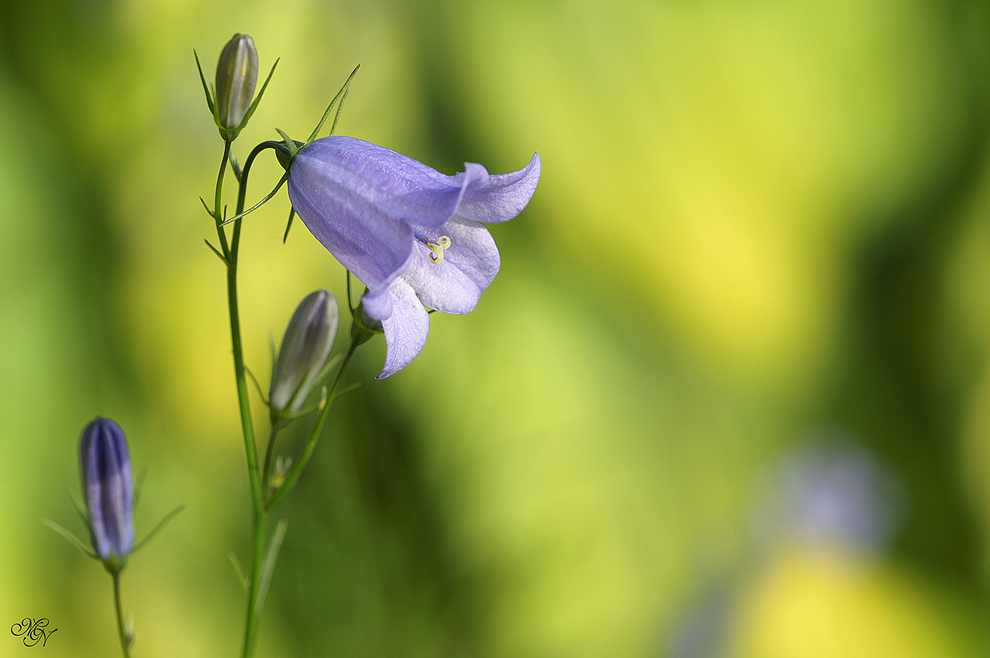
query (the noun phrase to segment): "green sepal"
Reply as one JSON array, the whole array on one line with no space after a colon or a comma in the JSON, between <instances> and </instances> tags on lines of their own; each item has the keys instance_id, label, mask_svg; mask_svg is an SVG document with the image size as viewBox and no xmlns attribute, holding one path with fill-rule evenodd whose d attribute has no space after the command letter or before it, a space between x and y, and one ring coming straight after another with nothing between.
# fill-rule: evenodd
<instances>
[{"instance_id":1,"label":"green sepal","mask_svg":"<svg viewBox=\"0 0 990 658\"><path fill-rule=\"evenodd\" d=\"M352 321L350 333L352 342L356 346L363 344L379 333L384 333L380 322L367 323L364 318L363 303L359 303L352 315Z\"/></svg>"},{"instance_id":2,"label":"green sepal","mask_svg":"<svg viewBox=\"0 0 990 658\"><path fill-rule=\"evenodd\" d=\"M280 59L276 59L263 85L245 115L243 120L238 128L239 129L244 127L252 116L260 102L272 77Z\"/></svg>"},{"instance_id":3,"label":"green sepal","mask_svg":"<svg viewBox=\"0 0 990 658\"><path fill-rule=\"evenodd\" d=\"M354 69L336 95L328 106L323 116L317 126L311 134L305 145L312 143L316 138L328 118L333 107L337 102L345 93L351 81L360 67L358 64ZM339 115L339 107L338 109L338 117ZM334 124L336 126L336 118Z\"/></svg>"},{"instance_id":4,"label":"green sepal","mask_svg":"<svg viewBox=\"0 0 990 658\"><path fill-rule=\"evenodd\" d=\"M167 514L149 533L146 537L136 544L131 551L132 556L142 547L164 527L171 519L185 508L185 505L179 505ZM111 551L111 558L113 557Z\"/></svg>"},{"instance_id":5,"label":"green sepal","mask_svg":"<svg viewBox=\"0 0 990 658\"><path fill-rule=\"evenodd\" d=\"M127 564L127 556L119 557L115 555L112 549L110 549L110 554L108 558L101 561L108 573L115 576L121 573Z\"/></svg>"},{"instance_id":6,"label":"green sepal","mask_svg":"<svg viewBox=\"0 0 990 658\"><path fill-rule=\"evenodd\" d=\"M289 137L285 132L278 128L276 130L282 138L287 152L289 162L291 165L291 162L302 147L294 140ZM288 165L284 168L288 169ZM276 153L278 156L278 149Z\"/></svg>"},{"instance_id":7,"label":"green sepal","mask_svg":"<svg viewBox=\"0 0 990 658\"><path fill-rule=\"evenodd\" d=\"M266 406L269 406L270 404L261 387L260 383L256 377L251 369L245 365L245 372L249 375L251 379L254 384L258 394Z\"/></svg>"},{"instance_id":8,"label":"green sepal","mask_svg":"<svg viewBox=\"0 0 990 658\"><path fill-rule=\"evenodd\" d=\"M133 508L136 510L147 474L147 466L143 466L139 472L137 477L135 480L133 488Z\"/></svg>"},{"instance_id":9,"label":"green sepal","mask_svg":"<svg viewBox=\"0 0 990 658\"><path fill-rule=\"evenodd\" d=\"M228 155L228 160L236 180L241 183L242 171L237 160L232 151Z\"/></svg>"},{"instance_id":10,"label":"green sepal","mask_svg":"<svg viewBox=\"0 0 990 658\"><path fill-rule=\"evenodd\" d=\"M219 226L224 226L242 218L260 207L274 196L285 182L287 181L288 175L287 171L281 178L272 191L256 204L250 208L233 217L222 222Z\"/></svg>"},{"instance_id":11,"label":"green sepal","mask_svg":"<svg viewBox=\"0 0 990 658\"><path fill-rule=\"evenodd\" d=\"M290 211L286 227L283 238L283 244L286 244L288 234L292 224L293 219L295 215L294 207L290 207Z\"/></svg>"},{"instance_id":12,"label":"green sepal","mask_svg":"<svg viewBox=\"0 0 990 658\"><path fill-rule=\"evenodd\" d=\"M211 95L209 86L202 71L201 65L195 50L194 51L194 55L204 91L206 96L207 103L211 113L213 116L216 123L219 124L219 117L217 111L217 107Z\"/></svg>"},{"instance_id":13,"label":"green sepal","mask_svg":"<svg viewBox=\"0 0 990 658\"><path fill-rule=\"evenodd\" d=\"M352 302L351 281L352 277L352 273L348 270L346 272L346 283L348 304L349 310L352 316L353 316L355 310Z\"/></svg>"},{"instance_id":14,"label":"green sepal","mask_svg":"<svg viewBox=\"0 0 990 658\"><path fill-rule=\"evenodd\" d=\"M70 491L67 491L74 506L74 507L87 529L90 529L90 522L87 509L83 501Z\"/></svg>"},{"instance_id":15,"label":"green sepal","mask_svg":"<svg viewBox=\"0 0 990 658\"><path fill-rule=\"evenodd\" d=\"M277 349L273 332L269 332L269 337L270 359L271 359L270 364L271 369L274 369L274 365L276 361L277 357Z\"/></svg>"},{"instance_id":16,"label":"green sepal","mask_svg":"<svg viewBox=\"0 0 990 658\"><path fill-rule=\"evenodd\" d=\"M341 112L344 103L349 93L350 87L348 86L344 93L344 94L339 103L335 115L331 128L328 134L331 136L335 133L336 126L338 122Z\"/></svg>"},{"instance_id":17,"label":"green sepal","mask_svg":"<svg viewBox=\"0 0 990 658\"><path fill-rule=\"evenodd\" d=\"M67 529L48 519L42 519L43 523L60 535L85 555L94 559L99 559L95 552L89 550L83 542Z\"/></svg>"},{"instance_id":18,"label":"green sepal","mask_svg":"<svg viewBox=\"0 0 990 658\"><path fill-rule=\"evenodd\" d=\"M294 420L301 418L320 409L323 403L316 403L318 404L304 407L294 414L286 413L271 413L270 421L273 426L277 425L284 427ZM343 358L342 354L338 354L329 359L313 381L312 388L314 391L319 385L325 395L326 389L324 381ZM293 393L293 398L298 392L298 388ZM300 382L301 387L304 382Z\"/></svg>"}]
</instances>

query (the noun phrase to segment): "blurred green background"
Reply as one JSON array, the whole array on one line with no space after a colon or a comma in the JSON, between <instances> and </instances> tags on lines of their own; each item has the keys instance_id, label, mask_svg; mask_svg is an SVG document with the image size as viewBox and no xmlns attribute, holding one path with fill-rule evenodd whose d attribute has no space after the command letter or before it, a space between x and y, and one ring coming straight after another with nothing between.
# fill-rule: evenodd
<instances>
[{"instance_id":1,"label":"blurred green background","mask_svg":"<svg viewBox=\"0 0 990 658\"><path fill-rule=\"evenodd\" d=\"M80 431L97 414L116 419L128 434L135 466L148 472L136 518L139 537L179 502L188 508L127 566L122 592L139 634L134 656L235 656L239 650L245 601L227 557L248 561L249 495L233 385L222 267L202 242L214 232L196 197L211 195L222 144L206 108L191 52L196 48L210 76L221 47L237 31L255 37L263 71L282 58L264 101L234 147L239 156L280 129L305 138L352 67L361 64L337 132L377 142L452 174L473 160L498 173L521 168L538 149L544 168L537 194L519 219L492 229L502 252L503 270L471 316L434 315L428 346L412 366L384 382L373 381L385 355L381 338L361 349L346 380L363 386L341 400L307 472L280 510L290 524L263 619L258 656L561 658L967 657L990 652L990 7L981 0L378 1L191 2L179 0L7 0L0 7L0 403L0 627L44 615L59 629L42 649L0 632L0 656L118 656L109 576L40 523L44 516L82 533L65 489L78 490L77 444ZM246 221L240 265L247 365L267 381L269 334L280 336L297 301L320 286L345 299L343 271L298 222L283 246L285 193ZM254 170L249 198L259 198L281 173L267 155Z\"/></svg>"}]
</instances>

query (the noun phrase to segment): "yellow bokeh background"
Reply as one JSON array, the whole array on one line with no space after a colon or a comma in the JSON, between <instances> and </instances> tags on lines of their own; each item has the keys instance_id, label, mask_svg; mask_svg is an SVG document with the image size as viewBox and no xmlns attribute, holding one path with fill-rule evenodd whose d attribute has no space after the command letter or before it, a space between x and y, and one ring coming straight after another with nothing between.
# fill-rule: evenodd
<instances>
[{"instance_id":1,"label":"yellow bokeh background","mask_svg":"<svg viewBox=\"0 0 990 658\"><path fill-rule=\"evenodd\" d=\"M534 200L516 220L491 228L502 254L502 271L470 316L433 315L429 344L412 365L385 381L374 381L385 355L381 337L361 348L346 379L361 386L338 401L311 465L278 514L290 523L261 626L258 656L569 658L686 658L963 657L987 655L990 521L990 12L978 0L748 0L396 1L170 2L159 0L0 2L0 275L0 626L44 615L59 629L42 649L0 632L0 656L115 656L111 579L40 522L46 517L83 534L65 490L78 491L77 441L82 427L98 414L116 419L127 433L136 470L148 469L136 518L139 537L180 502L187 509L129 562L122 592L138 633L135 657L238 655L245 601L228 556L247 561L250 502L232 373L223 268L202 241L216 235L197 197L211 198L222 148L195 70L194 48L209 76L221 48L235 31L254 36L263 72L280 59L266 97L233 148L239 158L280 129L304 139L354 65L360 64L337 131L381 144L453 175L468 160L497 173L517 170L538 150L544 167ZM298 221L282 243L289 204L284 192L244 221L240 275L246 362L265 388L270 370L269 341L278 341L295 306L312 289L329 288L345 303L345 272ZM769 535L760 524L775 476L809 445L857 454L854 471L877 485L876 501L839 479L822 523L809 506ZM282 173L266 154L253 170L249 199L261 198ZM302 420L278 444L292 455L308 421ZM251 394L259 436L268 432L263 401ZM800 492L816 487L816 462L794 484Z\"/></svg>"}]
</instances>

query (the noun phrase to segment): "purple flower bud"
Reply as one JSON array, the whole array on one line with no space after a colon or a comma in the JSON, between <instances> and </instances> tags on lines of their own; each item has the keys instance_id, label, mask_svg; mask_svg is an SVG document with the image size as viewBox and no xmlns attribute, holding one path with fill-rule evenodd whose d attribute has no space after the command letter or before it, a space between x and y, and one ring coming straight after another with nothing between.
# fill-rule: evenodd
<instances>
[{"instance_id":1,"label":"purple flower bud","mask_svg":"<svg viewBox=\"0 0 990 658\"><path fill-rule=\"evenodd\" d=\"M251 105L257 81L258 69L258 56L252 37L244 34L235 34L223 49L219 58L216 74L216 94L217 116L221 131L227 130L233 137L242 126L245 116Z\"/></svg>"},{"instance_id":2,"label":"purple flower bud","mask_svg":"<svg viewBox=\"0 0 990 658\"><path fill-rule=\"evenodd\" d=\"M133 510L134 500L132 474L128 446L123 431L113 420L98 418L84 428L80 443L80 455L83 492L88 513L92 544L98 556L104 560L126 557L132 550L134 543Z\"/></svg>"},{"instance_id":3,"label":"purple flower bud","mask_svg":"<svg viewBox=\"0 0 990 658\"><path fill-rule=\"evenodd\" d=\"M429 316L425 307L445 313L464 314L471 311L500 268L500 255L485 224L506 222L520 213L535 192L542 166L536 153L526 167L513 173L492 176L481 164L466 163L465 171L449 177L411 158L373 144L349 137L335 136L317 140L301 149L291 163L288 184L290 201L304 223L331 254L370 289L363 297L363 309L372 320L381 321L387 344L386 362L379 378L387 377L408 365L424 347L429 331Z\"/></svg>"},{"instance_id":4,"label":"purple flower bud","mask_svg":"<svg viewBox=\"0 0 990 658\"><path fill-rule=\"evenodd\" d=\"M335 297L328 290L318 290L305 297L295 311L286 330L273 370L269 398L273 419L284 414L292 415L299 412L327 362L335 340L338 324L338 308Z\"/></svg>"}]
</instances>

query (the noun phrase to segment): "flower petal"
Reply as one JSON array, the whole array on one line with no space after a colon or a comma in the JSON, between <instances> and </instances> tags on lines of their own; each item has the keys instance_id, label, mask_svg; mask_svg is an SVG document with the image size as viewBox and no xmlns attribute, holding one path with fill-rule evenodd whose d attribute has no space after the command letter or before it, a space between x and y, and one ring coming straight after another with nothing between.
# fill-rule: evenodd
<instances>
[{"instance_id":1,"label":"flower petal","mask_svg":"<svg viewBox=\"0 0 990 658\"><path fill-rule=\"evenodd\" d=\"M400 278L395 280L389 287L388 292L391 299L392 313L382 321L387 346L386 359L383 370L375 379L383 379L409 365L422 350L427 340L430 322L428 314L411 286Z\"/></svg>"},{"instance_id":2,"label":"flower petal","mask_svg":"<svg viewBox=\"0 0 990 658\"><path fill-rule=\"evenodd\" d=\"M403 270L411 253L413 238L409 225L392 215L362 194L361 184L338 162L315 157L310 149L321 142L314 144L300 152L292 164L289 180L289 196L294 208L311 232L345 268L349 270L371 289L384 288Z\"/></svg>"},{"instance_id":3,"label":"flower petal","mask_svg":"<svg viewBox=\"0 0 990 658\"><path fill-rule=\"evenodd\" d=\"M474 163L466 163L466 172L457 176L466 176L469 180L457 211L458 216L480 222L491 223L500 223L510 220L519 214L529 202L534 193L538 183L541 170L541 162L536 152L526 168L508 174L490 175L482 165Z\"/></svg>"},{"instance_id":4,"label":"flower petal","mask_svg":"<svg viewBox=\"0 0 990 658\"><path fill-rule=\"evenodd\" d=\"M433 262L430 257L431 251L419 241L414 245L413 254L406 271L398 278L407 282L418 294L423 304L438 311L453 314L466 314L473 310L480 298L481 294L490 284L499 270L500 256L492 236L484 224L457 217L434 231L450 237L451 245L445 250L442 262Z\"/></svg>"},{"instance_id":5,"label":"flower petal","mask_svg":"<svg viewBox=\"0 0 990 658\"><path fill-rule=\"evenodd\" d=\"M296 168L301 164L309 181L297 181L296 187L323 187L331 197L345 191L351 199L348 204L373 206L383 214L394 219L426 226L439 226L449 220L456 212L466 188L473 181L464 177L464 173L453 176L447 176L409 157L371 143L345 136L332 136L315 141L300 152L293 163L290 178L290 197L292 178L297 176Z\"/></svg>"}]
</instances>

